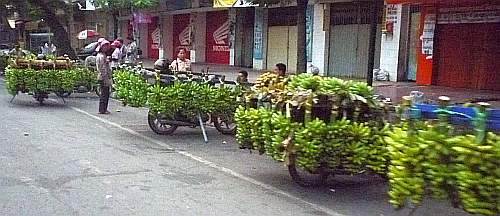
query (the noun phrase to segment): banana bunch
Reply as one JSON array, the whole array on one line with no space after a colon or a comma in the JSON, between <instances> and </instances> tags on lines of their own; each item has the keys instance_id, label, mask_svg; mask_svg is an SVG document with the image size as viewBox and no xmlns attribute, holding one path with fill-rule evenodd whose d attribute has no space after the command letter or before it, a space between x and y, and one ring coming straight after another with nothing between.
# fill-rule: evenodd
<instances>
[{"instance_id":1,"label":"banana bunch","mask_svg":"<svg viewBox=\"0 0 500 216\"><path fill-rule=\"evenodd\" d=\"M304 127L298 129L295 133L294 147L293 150L297 157L296 158L297 165L302 168L309 171L313 171L317 169L323 157L322 151L323 152L322 145L325 139L326 127L327 129L326 123L320 120L316 119L307 123Z\"/></svg>"},{"instance_id":2,"label":"banana bunch","mask_svg":"<svg viewBox=\"0 0 500 216\"><path fill-rule=\"evenodd\" d=\"M475 142L475 136L469 135L454 137L448 140L453 146L452 151L456 161L453 172L457 181L455 186L458 191L458 197L463 208L468 212L476 214L493 215L500 213L500 140L500 136L492 133L488 133L485 143L479 144Z\"/></svg>"},{"instance_id":3,"label":"banana bunch","mask_svg":"<svg viewBox=\"0 0 500 216\"><path fill-rule=\"evenodd\" d=\"M284 146L285 140L300 126L296 123L292 123L291 119L280 113L276 112L272 115L270 127L272 128L272 133L270 142L266 143L266 153L270 156L275 160L280 161L284 161L287 154L288 146Z\"/></svg>"},{"instance_id":4,"label":"banana bunch","mask_svg":"<svg viewBox=\"0 0 500 216\"><path fill-rule=\"evenodd\" d=\"M453 175L454 172L453 167L454 162L452 151L452 145L446 140L451 132L451 127L447 125L436 127L431 126L426 130L420 130L417 138L425 158L422 163L425 179L427 183L427 190L428 188L434 198L442 199L449 198L454 199L454 195L455 193L453 187L455 181Z\"/></svg>"},{"instance_id":5,"label":"banana bunch","mask_svg":"<svg viewBox=\"0 0 500 216\"><path fill-rule=\"evenodd\" d=\"M270 88L268 87L271 85L277 83L281 80L277 74L273 72L266 72L262 74L256 79L256 81L254 87L258 89Z\"/></svg>"},{"instance_id":6,"label":"banana bunch","mask_svg":"<svg viewBox=\"0 0 500 216\"><path fill-rule=\"evenodd\" d=\"M287 90L290 91L296 91L311 90L314 92L320 90L320 84L324 79L323 77L317 76L312 75L312 74L303 73L298 75L292 76L287 86Z\"/></svg>"},{"instance_id":7,"label":"banana bunch","mask_svg":"<svg viewBox=\"0 0 500 216\"><path fill-rule=\"evenodd\" d=\"M15 67L7 67L5 75L6 79L7 89L10 94L15 95L18 91L33 92L49 92L72 91L77 81L77 72L73 69L52 69L36 70L28 68L13 68Z\"/></svg>"},{"instance_id":8,"label":"banana bunch","mask_svg":"<svg viewBox=\"0 0 500 216\"><path fill-rule=\"evenodd\" d=\"M123 105L129 105L133 107L141 107L145 106L147 102L148 88L149 86L146 80L140 75L128 70L123 69L113 72L113 79L114 81L113 86L119 99L125 104Z\"/></svg>"},{"instance_id":9,"label":"banana bunch","mask_svg":"<svg viewBox=\"0 0 500 216\"><path fill-rule=\"evenodd\" d=\"M270 123L273 112L263 108L257 109L250 108L246 109L240 106L237 110L235 115L235 119L237 126L237 132L236 136L239 144L240 144L240 148L258 150L262 154L266 152L266 145L271 142L272 130Z\"/></svg>"},{"instance_id":10,"label":"banana bunch","mask_svg":"<svg viewBox=\"0 0 500 216\"><path fill-rule=\"evenodd\" d=\"M390 163L388 171L389 185L389 202L395 207L400 208L409 203L413 205L417 205L421 202L424 195L425 187L424 173L423 169L424 155L419 143L411 131L407 131L395 126L385 139L388 144L388 148Z\"/></svg>"},{"instance_id":11,"label":"banana bunch","mask_svg":"<svg viewBox=\"0 0 500 216\"><path fill-rule=\"evenodd\" d=\"M387 147L388 145L385 139L390 130L390 124L386 124L382 127L370 127L371 129L368 143L370 143L369 146L366 158L366 167L371 170L380 175L386 176L388 171L389 157L389 153Z\"/></svg>"},{"instance_id":12,"label":"banana bunch","mask_svg":"<svg viewBox=\"0 0 500 216\"><path fill-rule=\"evenodd\" d=\"M236 137L237 141L240 146L241 149L253 149L251 137L251 131L252 125L248 124L249 122L249 117L247 109L246 109L242 106L241 106L237 108L234 116L236 125L237 125L236 133Z\"/></svg>"}]
</instances>

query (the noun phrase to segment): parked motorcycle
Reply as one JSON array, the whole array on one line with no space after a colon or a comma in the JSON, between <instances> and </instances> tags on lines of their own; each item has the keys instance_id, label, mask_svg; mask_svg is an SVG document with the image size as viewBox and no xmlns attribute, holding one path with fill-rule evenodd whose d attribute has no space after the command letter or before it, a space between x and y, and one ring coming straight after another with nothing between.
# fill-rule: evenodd
<instances>
[{"instance_id":1,"label":"parked motorcycle","mask_svg":"<svg viewBox=\"0 0 500 216\"><path fill-rule=\"evenodd\" d=\"M152 113L151 110L148 114L148 124L155 133L162 135L167 135L171 134L179 127L190 127L195 128L195 127L212 123L219 132L223 134L234 134L236 129L236 125L232 117L211 113L202 113L194 117L189 117L181 112L177 113L172 117L168 117L159 113ZM164 85L171 85L175 82L189 82L196 81L211 85L216 85L217 83L232 84L237 84L234 82L224 80L223 76L217 75L208 76L207 74L196 74L198 75L202 75L202 77L198 76L196 77L191 73L183 77L173 76L175 75L160 75L160 82Z\"/></svg>"}]
</instances>

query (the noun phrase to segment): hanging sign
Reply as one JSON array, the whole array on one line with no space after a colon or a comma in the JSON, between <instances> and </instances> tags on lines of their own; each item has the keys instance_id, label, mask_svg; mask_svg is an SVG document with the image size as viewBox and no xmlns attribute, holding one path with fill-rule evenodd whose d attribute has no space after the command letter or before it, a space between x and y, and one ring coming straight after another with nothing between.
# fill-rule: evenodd
<instances>
[{"instance_id":1,"label":"hanging sign","mask_svg":"<svg viewBox=\"0 0 500 216\"><path fill-rule=\"evenodd\" d=\"M388 4L386 7L386 16L385 21L388 22L393 23L397 23L398 19L398 9L397 5L393 4Z\"/></svg>"},{"instance_id":2,"label":"hanging sign","mask_svg":"<svg viewBox=\"0 0 500 216\"><path fill-rule=\"evenodd\" d=\"M306 54L307 62L312 62L312 54L313 34L313 25L314 9L312 5L307 7L306 18Z\"/></svg>"},{"instance_id":3,"label":"hanging sign","mask_svg":"<svg viewBox=\"0 0 500 216\"><path fill-rule=\"evenodd\" d=\"M263 10L260 8L256 8L255 13L254 35L254 42L253 53L254 59L261 60L263 57L262 51L263 49L263 22Z\"/></svg>"},{"instance_id":4,"label":"hanging sign","mask_svg":"<svg viewBox=\"0 0 500 216\"><path fill-rule=\"evenodd\" d=\"M479 6L477 7L471 7L449 8L441 8L438 19L438 24L455 24L478 23L496 23L500 22L500 6Z\"/></svg>"},{"instance_id":5,"label":"hanging sign","mask_svg":"<svg viewBox=\"0 0 500 216\"><path fill-rule=\"evenodd\" d=\"M434 34L436 22L436 15L434 14L427 14L425 17L424 21L423 34L420 39L422 40L422 54L427 55L433 55L433 46Z\"/></svg>"}]
</instances>

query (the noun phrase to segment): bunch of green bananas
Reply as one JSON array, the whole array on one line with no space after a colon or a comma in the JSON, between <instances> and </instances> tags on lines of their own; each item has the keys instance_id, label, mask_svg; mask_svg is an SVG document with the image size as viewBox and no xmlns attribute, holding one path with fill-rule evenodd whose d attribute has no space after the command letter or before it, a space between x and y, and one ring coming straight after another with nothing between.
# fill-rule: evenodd
<instances>
[{"instance_id":1,"label":"bunch of green bananas","mask_svg":"<svg viewBox=\"0 0 500 216\"><path fill-rule=\"evenodd\" d=\"M475 135L454 135L451 127L445 123L437 126L428 125L416 124L411 128L406 124L402 124L398 127L393 128L386 140L389 144L388 150L390 154L389 178L390 186L389 195L391 204L397 207L402 207L408 201L415 205L421 202L425 190L430 191L433 197L442 199L446 198L451 199L455 206L460 205L465 211L476 214L493 215L500 213L500 136L493 133L488 133L484 143L478 143Z\"/></svg>"},{"instance_id":2,"label":"bunch of green bananas","mask_svg":"<svg viewBox=\"0 0 500 216\"><path fill-rule=\"evenodd\" d=\"M288 81L287 89L288 91L305 90L311 90L314 92L320 90L320 84L324 79L323 77L317 76L311 75L313 74L302 73L302 74L291 76L289 83Z\"/></svg>"},{"instance_id":3,"label":"bunch of green bananas","mask_svg":"<svg viewBox=\"0 0 500 216\"><path fill-rule=\"evenodd\" d=\"M142 107L146 105L147 100L148 88L149 86L146 80L141 76L131 71L126 70L118 70L113 73L113 79L114 81L113 86L115 90L117 96L125 105L129 105L133 107Z\"/></svg>"},{"instance_id":4,"label":"bunch of green bananas","mask_svg":"<svg viewBox=\"0 0 500 216\"><path fill-rule=\"evenodd\" d=\"M290 118L288 118L280 112L274 112L271 121L270 126L272 129L272 133L270 141L266 145L266 151L267 155L271 156L275 160L280 161L284 161L287 153L286 151L290 150L288 146L284 146L284 141L291 135L301 126L297 123L293 123Z\"/></svg>"},{"instance_id":5,"label":"bunch of green bananas","mask_svg":"<svg viewBox=\"0 0 500 216\"><path fill-rule=\"evenodd\" d=\"M476 214L493 215L500 213L500 136L489 132L485 142L480 144L475 141L476 137L472 135L459 136L451 138L447 141L453 146L450 153L454 155L455 161L452 172L456 179L456 183L455 187L458 192L458 197L463 208L468 212Z\"/></svg>"},{"instance_id":6,"label":"bunch of green bananas","mask_svg":"<svg viewBox=\"0 0 500 216\"><path fill-rule=\"evenodd\" d=\"M298 129L295 133L295 140L293 148L291 153L296 153L297 165L302 168L309 171L314 171L319 167L321 162L323 158L321 153L323 152L322 145L325 141L326 127L327 129L326 123L320 120L316 119L309 122L307 122L305 126Z\"/></svg>"},{"instance_id":7,"label":"bunch of green bananas","mask_svg":"<svg viewBox=\"0 0 500 216\"><path fill-rule=\"evenodd\" d=\"M7 89L11 95L15 95L18 91L35 92L52 92L71 91L76 84L77 80L76 75L76 71L72 69L60 69L36 70L28 68L15 68L10 66L6 69L6 73Z\"/></svg>"},{"instance_id":8,"label":"bunch of green bananas","mask_svg":"<svg viewBox=\"0 0 500 216\"><path fill-rule=\"evenodd\" d=\"M251 137L251 129L252 125L248 124L249 120L249 116L246 109L242 106L241 106L237 108L234 116L236 125L237 125L236 134L236 138L241 149L253 149Z\"/></svg>"},{"instance_id":9,"label":"bunch of green bananas","mask_svg":"<svg viewBox=\"0 0 500 216\"><path fill-rule=\"evenodd\" d=\"M97 73L94 71L87 68L81 67L76 67L74 69L76 77L76 85L79 86L85 86L88 88L92 88L92 87L97 85Z\"/></svg>"},{"instance_id":10,"label":"bunch of green bananas","mask_svg":"<svg viewBox=\"0 0 500 216\"><path fill-rule=\"evenodd\" d=\"M425 174L423 168L423 163L425 160L422 148L419 147L420 143L412 132L404 130L401 128L395 127L388 135L386 138L388 145L388 150L390 158L390 163L388 171L389 185L389 201L394 207L401 208L408 202L414 205L419 204L423 199L425 188Z\"/></svg>"}]
</instances>

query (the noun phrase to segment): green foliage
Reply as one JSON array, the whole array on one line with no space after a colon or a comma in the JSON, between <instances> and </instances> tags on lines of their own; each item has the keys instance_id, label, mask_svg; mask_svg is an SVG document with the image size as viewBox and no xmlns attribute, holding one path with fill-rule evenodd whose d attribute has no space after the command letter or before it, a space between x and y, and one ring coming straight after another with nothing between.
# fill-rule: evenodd
<instances>
[{"instance_id":1,"label":"green foliage","mask_svg":"<svg viewBox=\"0 0 500 216\"><path fill-rule=\"evenodd\" d=\"M5 76L6 78L6 87L9 93L13 95L17 94L18 91L29 92L47 92L45 93L54 92L68 92L72 91L76 84L77 80L76 70L70 69L59 70L55 69L49 70L21 69L14 68L10 67L7 67Z\"/></svg>"},{"instance_id":2,"label":"green foliage","mask_svg":"<svg viewBox=\"0 0 500 216\"><path fill-rule=\"evenodd\" d=\"M81 67L76 67L78 68L74 68L76 79L76 86L84 86L90 89L98 84L97 76L97 72L94 71L87 68Z\"/></svg>"}]
</instances>

